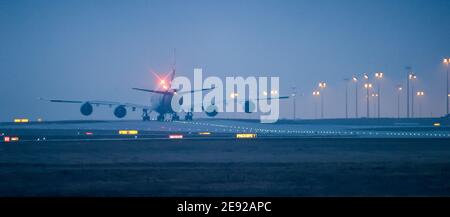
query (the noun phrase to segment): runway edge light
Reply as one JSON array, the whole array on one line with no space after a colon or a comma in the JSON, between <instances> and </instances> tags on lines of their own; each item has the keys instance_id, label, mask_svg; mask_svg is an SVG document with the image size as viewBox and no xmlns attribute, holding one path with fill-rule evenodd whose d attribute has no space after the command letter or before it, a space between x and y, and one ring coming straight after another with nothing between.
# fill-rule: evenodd
<instances>
[{"instance_id":1,"label":"runway edge light","mask_svg":"<svg viewBox=\"0 0 450 217\"><path fill-rule=\"evenodd\" d=\"M21 118L17 119L14 119L14 123L28 123L29 121L29 119Z\"/></svg>"},{"instance_id":2,"label":"runway edge light","mask_svg":"<svg viewBox=\"0 0 450 217\"><path fill-rule=\"evenodd\" d=\"M137 130L119 130L119 134L122 135L136 135L140 132Z\"/></svg>"},{"instance_id":3,"label":"runway edge light","mask_svg":"<svg viewBox=\"0 0 450 217\"><path fill-rule=\"evenodd\" d=\"M238 133L237 135L236 133L236 138L241 139L249 139L256 138L256 134L246 133Z\"/></svg>"},{"instance_id":4,"label":"runway edge light","mask_svg":"<svg viewBox=\"0 0 450 217\"><path fill-rule=\"evenodd\" d=\"M437 127L441 126L441 124L437 122L438 123L434 123L433 126Z\"/></svg>"},{"instance_id":5,"label":"runway edge light","mask_svg":"<svg viewBox=\"0 0 450 217\"><path fill-rule=\"evenodd\" d=\"M183 135L181 134L170 134L169 137L169 139L183 139Z\"/></svg>"}]
</instances>

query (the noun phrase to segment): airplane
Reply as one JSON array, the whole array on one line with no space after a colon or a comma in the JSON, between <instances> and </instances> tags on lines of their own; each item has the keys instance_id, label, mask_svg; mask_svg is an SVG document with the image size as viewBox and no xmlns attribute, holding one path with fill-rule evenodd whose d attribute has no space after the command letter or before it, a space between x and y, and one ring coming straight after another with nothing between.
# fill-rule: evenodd
<instances>
[{"instance_id":1,"label":"airplane","mask_svg":"<svg viewBox=\"0 0 450 217\"><path fill-rule=\"evenodd\" d=\"M162 90L157 90L138 88L131 88L134 90L152 93L154 93L150 100L150 105L141 105L137 104L106 101L90 100L86 101L74 100L48 99L40 98L42 100L57 103L66 103L81 104L80 111L82 115L87 116L92 115L94 106L110 106L108 107L116 106L113 113L119 119L124 118L127 114L127 108L131 108L133 112L138 109L142 109L142 121L150 121L149 113L153 111L158 112L157 119L159 121L176 121L180 120L180 116L172 109L171 103L172 99L175 94L182 94L193 93L199 91L207 91L215 88L209 88L187 91L180 91L170 88L175 75L175 67L173 67L171 73L162 78L155 74L159 82L159 84ZM218 113L217 108L214 104L206 109L203 109L207 116L212 117L216 116ZM244 111L251 114L250 107L253 106L251 100L243 101L244 107ZM184 121L193 121L193 108L190 110L185 112ZM282 99L288 98L288 96L282 96L278 97L271 97L257 100ZM182 96L179 100L183 100Z\"/></svg>"}]
</instances>

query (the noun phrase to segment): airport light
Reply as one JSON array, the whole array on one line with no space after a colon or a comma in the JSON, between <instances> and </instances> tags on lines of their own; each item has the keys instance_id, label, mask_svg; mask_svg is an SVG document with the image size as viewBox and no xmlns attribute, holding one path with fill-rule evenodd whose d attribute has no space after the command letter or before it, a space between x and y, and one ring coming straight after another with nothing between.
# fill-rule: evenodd
<instances>
[{"instance_id":1,"label":"airport light","mask_svg":"<svg viewBox=\"0 0 450 217\"><path fill-rule=\"evenodd\" d=\"M446 92L447 96L446 101L446 115L450 114L449 113L449 99L450 95L449 88L449 68L450 58L444 58L443 62L446 66L446 76L447 74L446 81Z\"/></svg>"},{"instance_id":2,"label":"airport light","mask_svg":"<svg viewBox=\"0 0 450 217\"><path fill-rule=\"evenodd\" d=\"M323 92L320 96L321 100L321 117L323 120L324 116L324 99ZM323 90L327 87L327 83L323 81L320 81L318 85L321 90Z\"/></svg>"},{"instance_id":3,"label":"airport light","mask_svg":"<svg viewBox=\"0 0 450 217\"><path fill-rule=\"evenodd\" d=\"M350 79L345 78L344 80L346 84L345 97L345 118L348 119L348 88L350 87L348 87Z\"/></svg>"},{"instance_id":4,"label":"airport light","mask_svg":"<svg viewBox=\"0 0 450 217\"><path fill-rule=\"evenodd\" d=\"M183 139L183 135L181 134L170 134L169 137L169 139Z\"/></svg>"},{"instance_id":5,"label":"airport light","mask_svg":"<svg viewBox=\"0 0 450 217\"><path fill-rule=\"evenodd\" d=\"M352 82L355 83L355 117L358 118L358 78L355 76L352 77Z\"/></svg>"},{"instance_id":6,"label":"airport light","mask_svg":"<svg viewBox=\"0 0 450 217\"><path fill-rule=\"evenodd\" d=\"M292 95L293 101L293 120L297 119L296 118L296 98L297 92L296 87L292 87L292 91L293 90L291 97Z\"/></svg>"},{"instance_id":7,"label":"airport light","mask_svg":"<svg viewBox=\"0 0 450 217\"><path fill-rule=\"evenodd\" d=\"M236 133L236 138L239 139L252 139L257 137L257 134L245 133L238 133L237 135Z\"/></svg>"},{"instance_id":8,"label":"airport light","mask_svg":"<svg viewBox=\"0 0 450 217\"><path fill-rule=\"evenodd\" d=\"M19 137L15 136L5 136L3 139L4 142L6 143L13 142L17 142L19 141Z\"/></svg>"},{"instance_id":9,"label":"airport light","mask_svg":"<svg viewBox=\"0 0 450 217\"><path fill-rule=\"evenodd\" d=\"M29 119L20 118L18 119L14 119L14 123L28 123L29 121Z\"/></svg>"},{"instance_id":10,"label":"airport light","mask_svg":"<svg viewBox=\"0 0 450 217\"><path fill-rule=\"evenodd\" d=\"M230 94L230 98L233 99L238 97L238 93L233 93L235 92L231 93Z\"/></svg>"},{"instance_id":11,"label":"airport light","mask_svg":"<svg viewBox=\"0 0 450 217\"><path fill-rule=\"evenodd\" d=\"M411 100L410 93L410 82L416 78L415 74L412 72L412 68L410 66L406 66L405 68L407 72L407 78L406 83L407 81L406 92L407 101L406 106L406 114L407 118L410 118L410 98Z\"/></svg>"},{"instance_id":12,"label":"airport light","mask_svg":"<svg viewBox=\"0 0 450 217\"><path fill-rule=\"evenodd\" d=\"M379 98L379 97L378 93L373 93L372 92L371 97L375 98ZM377 104L379 103L374 104L376 103L373 103L373 110L374 112L377 108ZM372 101L375 102L377 101Z\"/></svg>"},{"instance_id":13,"label":"airport light","mask_svg":"<svg viewBox=\"0 0 450 217\"><path fill-rule=\"evenodd\" d=\"M377 81L377 94L378 96L380 95L381 87L380 81L381 81L384 75L384 73L382 72L376 72L375 75L375 77ZM379 119L380 117L380 113L381 113L380 109L381 107L380 102L380 98L382 97L378 97L377 101L377 115Z\"/></svg>"},{"instance_id":14,"label":"airport light","mask_svg":"<svg viewBox=\"0 0 450 217\"><path fill-rule=\"evenodd\" d=\"M320 95L320 91L316 91L318 90L314 91L313 92L313 96L318 97L320 97L321 93ZM315 111L314 109L315 113L315 117L317 120L317 101L315 101Z\"/></svg>"},{"instance_id":15,"label":"airport light","mask_svg":"<svg viewBox=\"0 0 450 217\"><path fill-rule=\"evenodd\" d=\"M366 104L367 109L366 111L366 115L369 119L370 115L370 107L369 109L370 103L370 94L369 96L370 92L369 94L371 87L372 89L372 84L370 83L366 83L365 82L364 87L366 90L366 98L367 106Z\"/></svg>"},{"instance_id":16,"label":"airport light","mask_svg":"<svg viewBox=\"0 0 450 217\"><path fill-rule=\"evenodd\" d=\"M418 79L417 78L416 74L411 72L409 75L408 80L409 85L411 86L411 90L409 91L414 94L414 80ZM414 117L414 97L415 99L414 95L412 96L407 98L411 98L411 117Z\"/></svg>"},{"instance_id":17,"label":"airport light","mask_svg":"<svg viewBox=\"0 0 450 217\"><path fill-rule=\"evenodd\" d=\"M139 133L138 130L119 130L119 134L122 135L137 135Z\"/></svg>"},{"instance_id":18,"label":"airport light","mask_svg":"<svg viewBox=\"0 0 450 217\"><path fill-rule=\"evenodd\" d=\"M366 73L363 74L364 79L368 80L369 78L368 74Z\"/></svg>"},{"instance_id":19,"label":"airport light","mask_svg":"<svg viewBox=\"0 0 450 217\"><path fill-rule=\"evenodd\" d=\"M422 100L419 99L421 98L425 95L424 91L419 91L417 92L416 93L417 98L418 96L419 111L419 116L422 116Z\"/></svg>"},{"instance_id":20,"label":"airport light","mask_svg":"<svg viewBox=\"0 0 450 217\"><path fill-rule=\"evenodd\" d=\"M14 142L15 142L19 141L19 137L11 137L11 141Z\"/></svg>"},{"instance_id":21,"label":"airport light","mask_svg":"<svg viewBox=\"0 0 450 217\"><path fill-rule=\"evenodd\" d=\"M400 96L403 89L404 88L400 85L397 85L397 115L399 119L400 117Z\"/></svg>"}]
</instances>

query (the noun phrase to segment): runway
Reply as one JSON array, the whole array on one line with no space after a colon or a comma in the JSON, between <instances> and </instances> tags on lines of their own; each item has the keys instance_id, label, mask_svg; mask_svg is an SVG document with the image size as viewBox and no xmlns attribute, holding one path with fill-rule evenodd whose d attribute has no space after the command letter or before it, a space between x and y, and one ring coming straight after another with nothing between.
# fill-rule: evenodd
<instances>
[{"instance_id":1,"label":"runway","mask_svg":"<svg viewBox=\"0 0 450 217\"><path fill-rule=\"evenodd\" d=\"M450 125L447 124L448 120L432 119L417 120L416 122L404 123L392 121L386 123L386 121L364 123L365 119L354 123L343 120L329 124L324 124L319 120L315 122L308 121L284 122L273 124L262 124L254 120L229 120L202 119L193 121L160 122L156 121L147 122L137 121L69 121L22 123L0 123L0 135L20 135L21 142L50 141L75 141L98 140L131 140L167 139L172 134L182 134L184 139L191 139L206 138L235 139L236 133L245 133L256 134L258 138L294 138L317 137L352 138L450 138ZM119 135L119 130L135 130L139 133L135 135ZM434 124L442 122L444 125L434 126Z\"/></svg>"},{"instance_id":2,"label":"runway","mask_svg":"<svg viewBox=\"0 0 450 217\"><path fill-rule=\"evenodd\" d=\"M435 127L429 123L401 126L384 124L372 125L301 123L283 123L272 125L265 125L245 120L200 120L189 123L183 122L95 121L78 121L18 124L0 123L0 132L9 136L15 135L21 138L16 142L0 142L0 196L174 196L450 196L450 142L446 126ZM254 139L237 139L235 135L243 132L258 134ZM118 135L123 128L139 131L136 135ZM169 139L170 134L183 134L183 139ZM381 133L399 133L398 137ZM201 136L200 132L211 132Z\"/></svg>"}]
</instances>

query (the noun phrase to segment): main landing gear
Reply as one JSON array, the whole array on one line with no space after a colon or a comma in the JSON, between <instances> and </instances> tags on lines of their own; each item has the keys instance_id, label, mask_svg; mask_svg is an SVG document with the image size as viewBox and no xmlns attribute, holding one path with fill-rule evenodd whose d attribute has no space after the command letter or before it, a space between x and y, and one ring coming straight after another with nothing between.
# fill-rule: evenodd
<instances>
[{"instance_id":1,"label":"main landing gear","mask_svg":"<svg viewBox=\"0 0 450 217\"><path fill-rule=\"evenodd\" d=\"M148 110L147 109L143 109L142 120L145 121L150 121L150 117L148 113Z\"/></svg>"},{"instance_id":2,"label":"main landing gear","mask_svg":"<svg viewBox=\"0 0 450 217\"><path fill-rule=\"evenodd\" d=\"M177 121L181 120L180 116L176 113L166 113L164 114L159 114L157 117L157 121L162 121L160 122L167 121ZM192 121L193 119L193 113L191 112L187 112L184 118L185 121Z\"/></svg>"},{"instance_id":3,"label":"main landing gear","mask_svg":"<svg viewBox=\"0 0 450 217\"><path fill-rule=\"evenodd\" d=\"M193 113L191 112L187 112L185 116L185 121L192 121L193 119Z\"/></svg>"}]
</instances>

